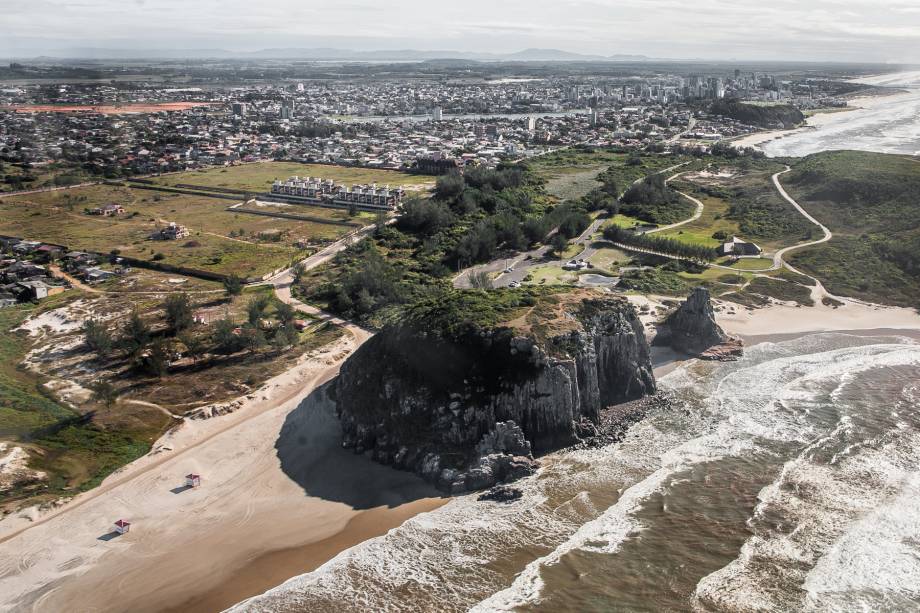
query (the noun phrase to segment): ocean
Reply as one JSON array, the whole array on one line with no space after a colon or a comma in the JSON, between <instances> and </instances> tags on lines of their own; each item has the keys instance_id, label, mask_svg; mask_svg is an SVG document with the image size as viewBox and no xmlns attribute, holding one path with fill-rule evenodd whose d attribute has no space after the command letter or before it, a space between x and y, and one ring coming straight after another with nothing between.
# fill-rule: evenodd
<instances>
[{"instance_id":1,"label":"ocean","mask_svg":"<svg viewBox=\"0 0 920 613\"><path fill-rule=\"evenodd\" d=\"M902 93L863 102L863 108L822 117L819 127L794 132L760 146L768 156L775 157L789 156L800 157L823 151L847 149L900 154L920 155L920 72L905 72L855 80L859 83L903 89ZM854 106L861 106L858 101Z\"/></svg>"},{"instance_id":2,"label":"ocean","mask_svg":"<svg viewBox=\"0 0 920 613\"><path fill-rule=\"evenodd\" d=\"M513 503L478 502L475 495L456 497L439 509L415 517L388 533L345 551L321 567L236 606L240 611L578 611L911 611L920 608L920 411L920 343L906 336L824 333L751 346L742 360L724 364L688 362L661 378L658 384L671 401L634 426L624 441L600 449L564 451L544 457L539 473L517 483L525 495Z\"/></svg>"}]
</instances>

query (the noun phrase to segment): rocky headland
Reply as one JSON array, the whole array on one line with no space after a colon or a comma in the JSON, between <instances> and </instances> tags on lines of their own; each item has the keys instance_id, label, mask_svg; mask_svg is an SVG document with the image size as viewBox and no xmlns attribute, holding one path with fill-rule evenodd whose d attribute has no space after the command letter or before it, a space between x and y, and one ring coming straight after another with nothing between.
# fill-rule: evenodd
<instances>
[{"instance_id":1,"label":"rocky headland","mask_svg":"<svg viewBox=\"0 0 920 613\"><path fill-rule=\"evenodd\" d=\"M654 340L656 346L669 346L679 352L706 360L728 361L740 358L743 352L742 340L727 335L716 322L710 294L708 289L697 287L690 295L662 324Z\"/></svg>"},{"instance_id":2,"label":"rocky headland","mask_svg":"<svg viewBox=\"0 0 920 613\"><path fill-rule=\"evenodd\" d=\"M595 437L603 409L656 392L644 329L627 300L587 289L566 293L530 290L500 292L495 296L461 291L415 307L402 322L385 328L367 342L344 364L334 389L345 446L385 464L418 473L447 492L457 493L485 488L532 473L536 466L535 456Z\"/></svg>"}]
</instances>

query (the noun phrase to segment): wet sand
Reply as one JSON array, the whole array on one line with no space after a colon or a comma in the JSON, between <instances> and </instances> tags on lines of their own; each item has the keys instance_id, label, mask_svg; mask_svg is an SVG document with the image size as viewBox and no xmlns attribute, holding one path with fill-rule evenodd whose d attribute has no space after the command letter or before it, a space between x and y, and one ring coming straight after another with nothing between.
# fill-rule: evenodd
<instances>
[{"instance_id":1,"label":"wet sand","mask_svg":"<svg viewBox=\"0 0 920 613\"><path fill-rule=\"evenodd\" d=\"M371 538L381 536L417 514L434 510L446 503L445 499L427 498L405 504L395 509L377 509L360 513L350 520L342 531L328 538L307 545L270 552L251 560L244 566L231 573L218 585L176 607L164 609L164 613L210 613L223 610L280 585L295 576L314 571L340 553Z\"/></svg>"}]
</instances>

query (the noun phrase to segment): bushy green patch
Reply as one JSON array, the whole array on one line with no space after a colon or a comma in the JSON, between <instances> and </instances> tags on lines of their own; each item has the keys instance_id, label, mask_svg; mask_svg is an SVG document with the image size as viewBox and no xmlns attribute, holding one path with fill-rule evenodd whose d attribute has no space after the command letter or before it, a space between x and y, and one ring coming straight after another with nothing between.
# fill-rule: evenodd
<instances>
[{"instance_id":1,"label":"bushy green patch","mask_svg":"<svg viewBox=\"0 0 920 613\"><path fill-rule=\"evenodd\" d=\"M796 108L790 105L783 104L771 105L758 105L746 103L742 101L729 99L713 101L709 109L711 113L728 117L752 125L765 128L774 128L789 129L801 124L805 121L805 116Z\"/></svg>"},{"instance_id":2,"label":"bushy green patch","mask_svg":"<svg viewBox=\"0 0 920 613\"><path fill-rule=\"evenodd\" d=\"M621 198L620 212L640 219L647 222L658 224L668 224L680 222L692 216L696 207L693 203L666 185L664 176L657 174L649 177L629 187Z\"/></svg>"},{"instance_id":3,"label":"bushy green patch","mask_svg":"<svg viewBox=\"0 0 920 613\"><path fill-rule=\"evenodd\" d=\"M831 292L889 304L915 307L920 305L920 206L920 164L906 157L864 152L842 151L817 154L801 159L784 181L790 193L814 216L834 233L832 241L793 254L789 259L797 267L821 279Z\"/></svg>"},{"instance_id":4,"label":"bushy green patch","mask_svg":"<svg viewBox=\"0 0 920 613\"><path fill-rule=\"evenodd\" d=\"M622 276L619 284L620 288L634 291L645 294L658 294L683 296L689 293L691 286L676 273L658 269L642 270L629 271Z\"/></svg>"},{"instance_id":5,"label":"bushy green patch","mask_svg":"<svg viewBox=\"0 0 920 613\"><path fill-rule=\"evenodd\" d=\"M448 290L415 304L405 312L404 322L414 325L427 332L436 334L444 338L454 338L467 334L472 330L492 327L506 323L524 308L534 306L540 297L554 293L552 289L530 286L514 289L498 289L485 291L473 290Z\"/></svg>"},{"instance_id":6,"label":"bushy green patch","mask_svg":"<svg viewBox=\"0 0 920 613\"><path fill-rule=\"evenodd\" d=\"M797 283L766 277L755 277L751 282L739 295L757 296L774 299L786 302L794 302L804 306L813 306L814 302L811 297L810 289ZM754 299L755 303L764 303L767 301ZM733 301L738 295L731 295Z\"/></svg>"}]
</instances>

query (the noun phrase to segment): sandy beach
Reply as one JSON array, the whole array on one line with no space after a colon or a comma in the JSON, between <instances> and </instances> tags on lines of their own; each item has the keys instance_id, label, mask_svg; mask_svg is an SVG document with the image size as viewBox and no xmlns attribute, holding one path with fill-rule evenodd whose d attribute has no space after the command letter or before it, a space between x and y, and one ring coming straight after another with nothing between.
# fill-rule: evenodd
<instances>
[{"instance_id":1,"label":"sandy beach","mask_svg":"<svg viewBox=\"0 0 920 613\"><path fill-rule=\"evenodd\" d=\"M825 125L846 121L846 117L850 113L866 109L870 109L884 103L896 102L899 98L908 98L912 95L909 91L884 95L857 96L850 99L848 109L832 112L817 113L807 118L805 126L789 130L776 130L757 132L733 141L732 144L737 147L746 147L761 148L764 144L793 135L817 129Z\"/></svg>"},{"instance_id":2,"label":"sandy beach","mask_svg":"<svg viewBox=\"0 0 920 613\"><path fill-rule=\"evenodd\" d=\"M818 298L812 307L781 303L753 309L719 299L713 299L717 323L729 334L745 338L772 337L779 335L799 335L816 332L838 331L899 330L920 331L920 314L914 309L879 305L838 297L834 298L843 304L837 308L822 303L821 296L826 295L822 286L818 285L812 291ZM629 300L640 310L647 307L640 315L648 335L654 333L655 324L668 307L677 301L671 297L630 295ZM673 369L673 363L680 361L680 356L659 349L653 356L656 375L660 376Z\"/></svg>"},{"instance_id":3,"label":"sandy beach","mask_svg":"<svg viewBox=\"0 0 920 613\"><path fill-rule=\"evenodd\" d=\"M351 335L306 358L295 368L268 382L234 413L201 421L187 421L163 437L151 453L112 475L97 488L44 515L29 509L0 523L0 611L215 611L270 588L295 575L310 571L352 545L384 533L414 515L444 504L438 493L412 474L391 470L340 448L337 418L323 384L332 378L347 355L368 336L354 327ZM112 523L119 518L131 521L130 533L114 535ZM200 473L202 485L194 489L183 487L186 473Z\"/></svg>"},{"instance_id":4,"label":"sandy beach","mask_svg":"<svg viewBox=\"0 0 920 613\"><path fill-rule=\"evenodd\" d=\"M844 305L836 308L817 302L815 306L809 307L775 304L763 308L750 310L734 305L733 313L722 307L717 313L717 322L730 334L747 337L781 334L799 334L813 332L870 330L879 329L920 330L920 316L914 309L882 306L844 299ZM715 301L715 305L724 307L727 303Z\"/></svg>"},{"instance_id":5,"label":"sandy beach","mask_svg":"<svg viewBox=\"0 0 920 613\"><path fill-rule=\"evenodd\" d=\"M818 113L807 118L805 126L788 130L775 130L759 132L735 140L732 144L737 147L751 147L758 148L765 143L792 135L816 129L825 124L839 120L841 116L868 106L878 97L865 97L863 98L855 98L850 102L854 103L844 111L829 113Z\"/></svg>"}]
</instances>

